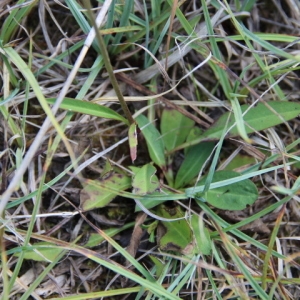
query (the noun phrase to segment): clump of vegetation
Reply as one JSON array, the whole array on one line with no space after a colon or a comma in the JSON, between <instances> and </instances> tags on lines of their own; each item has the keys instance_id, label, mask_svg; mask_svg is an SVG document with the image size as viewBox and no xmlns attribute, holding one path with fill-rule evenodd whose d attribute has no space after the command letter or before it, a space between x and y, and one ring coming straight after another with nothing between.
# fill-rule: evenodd
<instances>
[{"instance_id":1,"label":"clump of vegetation","mask_svg":"<svg viewBox=\"0 0 300 300\"><path fill-rule=\"evenodd\" d=\"M299 54L300 6L297 0L273 1L133 1L102 0L94 2L86 1L6 1L0 3L1 111L0 151L1 169L0 233L1 257L1 299L234 299L299 299L299 246L296 239L299 234L299 134L297 117L300 113L299 94Z\"/></svg>"}]
</instances>

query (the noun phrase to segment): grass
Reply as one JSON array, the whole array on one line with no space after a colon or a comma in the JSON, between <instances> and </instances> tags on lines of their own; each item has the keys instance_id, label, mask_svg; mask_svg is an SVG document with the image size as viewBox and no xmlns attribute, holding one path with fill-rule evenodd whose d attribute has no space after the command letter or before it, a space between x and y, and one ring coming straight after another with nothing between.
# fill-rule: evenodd
<instances>
[{"instance_id":1,"label":"grass","mask_svg":"<svg viewBox=\"0 0 300 300\"><path fill-rule=\"evenodd\" d=\"M0 132L0 178L1 186L0 217L1 266L0 299L287 299L299 299L299 142L298 117L299 113L299 51L300 7L296 0L278 2L256 1L146 1L78 1L8 1L0 3L0 53L1 57Z\"/></svg>"}]
</instances>

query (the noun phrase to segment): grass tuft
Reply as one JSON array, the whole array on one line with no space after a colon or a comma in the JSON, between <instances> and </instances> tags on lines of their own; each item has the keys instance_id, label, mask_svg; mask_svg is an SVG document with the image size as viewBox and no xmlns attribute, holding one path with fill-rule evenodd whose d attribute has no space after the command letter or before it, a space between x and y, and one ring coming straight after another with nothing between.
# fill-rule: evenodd
<instances>
[{"instance_id":1,"label":"grass tuft","mask_svg":"<svg viewBox=\"0 0 300 300\"><path fill-rule=\"evenodd\" d=\"M1 255L0 299L252 299L299 299L299 294L299 153L299 55L300 5L298 0L270 1L157 1L152 0L46 1L7 0L0 3L0 246Z\"/></svg>"}]
</instances>

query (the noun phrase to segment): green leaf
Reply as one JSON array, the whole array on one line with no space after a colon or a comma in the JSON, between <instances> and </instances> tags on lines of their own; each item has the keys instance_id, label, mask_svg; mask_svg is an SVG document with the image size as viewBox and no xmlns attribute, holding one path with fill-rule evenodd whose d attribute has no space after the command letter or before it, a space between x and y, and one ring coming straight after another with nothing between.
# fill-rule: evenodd
<instances>
[{"instance_id":1,"label":"green leaf","mask_svg":"<svg viewBox=\"0 0 300 300\"><path fill-rule=\"evenodd\" d=\"M175 221L171 221L173 219L180 218L184 217L184 214L179 206L174 208L170 208L162 204L157 208L156 214L164 218L170 219L171 222L164 221L160 221L157 234L158 238L159 248L164 251L177 251L181 252L185 250L188 245L192 242L192 232L190 227L186 219L177 220Z\"/></svg>"},{"instance_id":2,"label":"green leaf","mask_svg":"<svg viewBox=\"0 0 300 300\"><path fill-rule=\"evenodd\" d=\"M231 103L232 108L235 119L237 126L237 130L239 134L247 143L251 143L251 141L248 136L246 130L246 125L243 118L242 113L241 106L240 106L238 98L232 95Z\"/></svg>"},{"instance_id":3,"label":"green leaf","mask_svg":"<svg viewBox=\"0 0 300 300\"><path fill-rule=\"evenodd\" d=\"M203 219L198 216L194 214L191 218L191 226L193 230L194 235L196 244L197 245L196 249L198 253L205 255L210 255L212 249L210 235L208 229L204 227L204 224Z\"/></svg>"},{"instance_id":4,"label":"green leaf","mask_svg":"<svg viewBox=\"0 0 300 300\"><path fill-rule=\"evenodd\" d=\"M256 186L251 180L247 179L245 180L239 181L231 184L210 190L200 197L197 194L196 198L203 198L210 204L220 209L229 210L243 210L248 205L252 205L256 200L258 196L258 192ZM232 178L239 177L240 175L239 173L232 171L218 171L214 174L212 182L216 182L221 181ZM199 181L198 185L204 185L207 177L205 176Z\"/></svg>"},{"instance_id":5,"label":"green leaf","mask_svg":"<svg viewBox=\"0 0 300 300\"><path fill-rule=\"evenodd\" d=\"M94 103L86 101L69 98L64 98L60 107L62 109L75 112L94 116L121 121L128 125L130 123L125 118L111 109L107 107ZM50 98L46 99L49 104L54 104L56 100L56 98Z\"/></svg>"},{"instance_id":6,"label":"green leaf","mask_svg":"<svg viewBox=\"0 0 300 300\"><path fill-rule=\"evenodd\" d=\"M189 133L187 137L186 142L187 143L191 141L195 140L201 137L202 136L203 130L198 127L194 127ZM189 147L184 149L184 154L186 155L191 148L192 147Z\"/></svg>"},{"instance_id":7,"label":"green leaf","mask_svg":"<svg viewBox=\"0 0 300 300\"><path fill-rule=\"evenodd\" d=\"M159 195L161 194L159 181L156 175L156 168L152 164L148 164L140 168L130 166L130 168L135 174L132 181L133 193L139 195ZM141 203L145 208L150 209L162 203L154 200L155 201L149 200L140 200ZM142 211L141 207L138 205L135 206L135 212Z\"/></svg>"},{"instance_id":8,"label":"green leaf","mask_svg":"<svg viewBox=\"0 0 300 300\"><path fill-rule=\"evenodd\" d=\"M249 155L245 155L238 153L224 169L225 170L233 170L243 168L241 167L245 168L248 166L257 164L256 163L256 159L253 157Z\"/></svg>"},{"instance_id":9,"label":"green leaf","mask_svg":"<svg viewBox=\"0 0 300 300\"><path fill-rule=\"evenodd\" d=\"M111 189L117 190L114 194L114 192L99 188L97 185L97 181L89 180L86 182L91 182L91 184L84 184L84 189L81 191L80 198L81 209L84 211L87 211L92 209L104 207L114 199L119 191L123 191L131 187L131 178L122 174L116 173L112 173L100 180L101 184Z\"/></svg>"},{"instance_id":10,"label":"green leaf","mask_svg":"<svg viewBox=\"0 0 300 300\"><path fill-rule=\"evenodd\" d=\"M105 241L106 241L103 236L102 236L98 233L90 233L88 240L84 245L85 248L91 248L97 246L98 246ZM112 237L129 228L133 227L134 223L130 222L132 223L128 223L124 224L122 227L114 228L116 227L103 230L105 234L111 237Z\"/></svg>"},{"instance_id":11,"label":"green leaf","mask_svg":"<svg viewBox=\"0 0 300 300\"><path fill-rule=\"evenodd\" d=\"M296 117L300 114L300 103L282 101L280 102L267 102L267 106L262 103L260 103L256 106L250 109L244 116L244 122L246 122L246 131L248 134L254 132L254 130L258 131L263 130L276 125L283 123L283 120L287 121L292 119ZM206 131L201 137L202 138L218 139L220 138L230 112L227 112L220 117L217 122ZM238 136L238 131L235 125L230 132L230 136ZM231 114L228 124L228 128L234 124L235 120L234 116ZM242 105L241 108L242 112L245 112L249 107L249 105ZM271 110L272 108L276 113Z\"/></svg>"},{"instance_id":12,"label":"green leaf","mask_svg":"<svg viewBox=\"0 0 300 300\"><path fill-rule=\"evenodd\" d=\"M160 185L157 176L155 175L156 171L156 169L152 164L148 164L146 165L145 165L136 172L134 176L132 181L133 191L135 194L142 195L151 194L156 191L159 190Z\"/></svg>"},{"instance_id":13,"label":"green leaf","mask_svg":"<svg viewBox=\"0 0 300 300\"><path fill-rule=\"evenodd\" d=\"M18 30L20 25L36 4L37 0L29 2L24 0L20 0L22 1L16 1L12 7L11 6L10 11L6 18L5 16L2 20L2 26L0 34L0 39L3 43L4 44L8 43L9 41L13 41L14 36L14 32Z\"/></svg>"},{"instance_id":14,"label":"green leaf","mask_svg":"<svg viewBox=\"0 0 300 300\"><path fill-rule=\"evenodd\" d=\"M245 124L247 134L262 130L284 123L284 121L289 121L296 117L300 114L300 103L283 101L272 101L265 104L260 103L256 106L252 107L243 117ZM194 145L206 140L218 140L221 138L224 128L226 124L230 113L231 115L229 119L227 128L230 128L235 122L235 118L231 112L226 112L207 130L199 137L182 144L175 149L178 150L189 146ZM230 131L228 136L239 136L236 124ZM241 106L241 111L244 112L250 107L246 104Z\"/></svg>"},{"instance_id":15,"label":"green leaf","mask_svg":"<svg viewBox=\"0 0 300 300\"><path fill-rule=\"evenodd\" d=\"M161 276L166 266L158 257L151 255L149 255L149 257L154 264L156 268L156 275L157 277Z\"/></svg>"},{"instance_id":16,"label":"green leaf","mask_svg":"<svg viewBox=\"0 0 300 300\"><path fill-rule=\"evenodd\" d=\"M172 109L164 109L162 114L160 128L161 128L161 132L164 142L166 149L169 151L173 149L184 142L194 125L194 121L180 113L176 110Z\"/></svg>"},{"instance_id":17,"label":"green leaf","mask_svg":"<svg viewBox=\"0 0 300 300\"><path fill-rule=\"evenodd\" d=\"M177 189L183 187L188 184L190 184L191 180L195 178L199 173L203 165L209 157L214 147L214 142L204 142L189 148L183 162L180 167L176 176L175 183L175 188Z\"/></svg>"},{"instance_id":18,"label":"green leaf","mask_svg":"<svg viewBox=\"0 0 300 300\"><path fill-rule=\"evenodd\" d=\"M137 122L140 129L142 129L143 134L146 140L147 145L150 157L156 165L157 164L160 168L165 169L166 165L166 163L164 151L164 145L163 140L159 132L152 123L150 123L148 119L143 115L139 115L136 119Z\"/></svg>"},{"instance_id":19,"label":"green leaf","mask_svg":"<svg viewBox=\"0 0 300 300\"><path fill-rule=\"evenodd\" d=\"M51 262L55 260L59 254L63 251L61 248L56 248L52 243L44 242L40 242L32 245L33 246L23 248L22 250L24 253L24 259L28 259L36 261L44 261L48 262L51 261ZM21 253L16 253L13 255L19 257Z\"/></svg>"},{"instance_id":20,"label":"green leaf","mask_svg":"<svg viewBox=\"0 0 300 300\"><path fill-rule=\"evenodd\" d=\"M141 198L138 199L144 207L148 209L148 210L157 206L164 202L172 199L172 196L176 195L177 196L179 194L171 194L169 190L163 188L159 191L152 192L151 195L145 195L145 199ZM134 211L137 212L142 211L142 210L137 204ZM159 200L156 199L155 196L160 197L158 196L162 196L167 197L167 198ZM152 195L154 198L155 199L152 199ZM147 199L146 196L149 196ZM184 196L181 197L184 198Z\"/></svg>"}]
</instances>

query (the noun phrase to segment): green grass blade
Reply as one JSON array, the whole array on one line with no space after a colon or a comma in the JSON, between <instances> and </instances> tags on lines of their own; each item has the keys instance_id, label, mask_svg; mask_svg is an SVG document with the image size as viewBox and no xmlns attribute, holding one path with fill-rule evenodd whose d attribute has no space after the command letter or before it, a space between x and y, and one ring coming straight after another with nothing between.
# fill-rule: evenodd
<instances>
[{"instance_id":1,"label":"green grass blade","mask_svg":"<svg viewBox=\"0 0 300 300\"><path fill-rule=\"evenodd\" d=\"M128 0L124 2L122 6L123 8L122 14L119 23L120 21L119 25L120 27L125 26L127 26L129 23L129 18L132 11L133 10L134 2L133 0ZM112 43L115 44L119 44L123 35L122 33L118 33L114 38ZM112 52L115 54L116 49Z\"/></svg>"},{"instance_id":2,"label":"green grass blade","mask_svg":"<svg viewBox=\"0 0 300 300\"><path fill-rule=\"evenodd\" d=\"M90 102L69 98L64 98L60 106L60 108L70 111L76 112L103 118L116 120L121 121L128 125L129 124L127 120L123 117L111 109L107 107ZM56 98L50 98L46 99L49 104L54 104L56 100Z\"/></svg>"},{"instance_id":3,"label":"green grass blade","mask_svg":"<svg viewBox=\"0 0 300 300\"><path fill-rule=\"evenodd\" d=\"M13 34L19 27L22 22L22 20L26 17L37 2L37 0L32 1L30 2L26 5L21 5L24 4L29 1L23 0L19 1L14 4L17 4L15 8L11 10L9 15L5 20L4 25L3 23L2 28L0 36L0 42L1 40L3 44L9 43ZM19 7L17 6L20 5Z\"/></svg>"},{"instance_id":4,"label":"green grass blade","mask_svg":"<svg viewBox=\"0 0 300 300\"><path fill-rule=\"evenodd\" d=\"M52 241L56 245L60 246L63 249L68 249L73 251L84 256L105 267L113 271L118 274L122 275L134 281L142 286L146 287L159 297L164 297L171 300L180 300L180 298L171 293L164 289L161 285L154 281L149 278L153 277L149 274L148 278L144 278L138 275L126 268L116 263L112 262L96 252L77 245L72 244L49 237L44 237L37 234L32 234L33 238L44 241ZM109 242L113 242L113 246L117 246L117 248L125 257L127 259L129 258L132 262L132 257L127 253L128 252L112 240Z\"/></svg>"}]
</instances>

